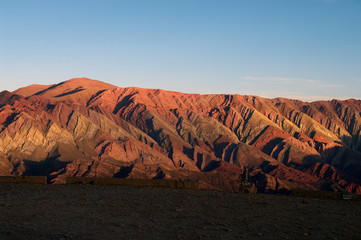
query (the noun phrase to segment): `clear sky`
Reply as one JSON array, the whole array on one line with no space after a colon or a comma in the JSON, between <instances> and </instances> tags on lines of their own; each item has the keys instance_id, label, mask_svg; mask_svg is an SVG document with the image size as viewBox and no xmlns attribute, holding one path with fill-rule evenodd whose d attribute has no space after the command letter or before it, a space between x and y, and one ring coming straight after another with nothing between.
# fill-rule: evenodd
<instances>
[{"instance_id":1,"label":"clear sky","mask_svg":"<svg viewBox=\"0 0 361 240\"><path fill-rule=\"evenodd\" d=\"M257 95L265 97L286 97L307 100L341 98L361 98L361 0L142 0L0 0L0 71L1 89L13 90L32 84L52 84L76 77L87 77L110 83L122 87L132 86L201 93L223 93Z\"/></svg>"}]
</instances>

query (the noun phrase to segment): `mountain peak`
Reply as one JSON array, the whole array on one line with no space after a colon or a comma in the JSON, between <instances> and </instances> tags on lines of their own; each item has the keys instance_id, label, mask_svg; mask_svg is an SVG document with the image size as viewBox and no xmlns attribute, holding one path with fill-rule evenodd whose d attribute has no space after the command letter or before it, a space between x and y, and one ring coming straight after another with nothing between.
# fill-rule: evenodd
<instances>
[{"instance_id":1,"label":"mountain peak","mask_svg":"<svg viewBox=\"0 0 361 240\"><path fill-rule=\"evenodd\" d=\"M116 86L103 82L84 77L80 78L73 78L63 82L57 84L49 85L31 85L27 87L21 88L13 92L19 95L26 97L37 95L46 97L54 101L58 101L69 100L82 103L86 103L86 102L91 96L100 91L105 90L116 88Z\"/></svg>"},{"instance_id":2,"label":"mountain peak","mask_svg":"<svg viewBox=\"0 0 361 240\"><path fill-rule=\"evenodd\" d=\"M97 80L92 79L84 77L80 77L82 78L74 78L61 82L62 83L55 84L48 88L54 89L53 88L61 86L65 86L70 89L73 88L80 88L80 87L85 89L96 88L100 88L109 89L116 88L116 86Z\"/></svg>"},{"instance_id":3,"label":"mountain peak","mask_svg":"<svg viewBox=\"0 0 361 240\"><path fill-rule=\"evenodd\" d=\"M61 83L63 83L84 84L92 84L90 85L96 84L111 85L104 82L97 80L92 79L85 77L81 77L79 78L72 78Z\"/></svg>"}]
</instances>

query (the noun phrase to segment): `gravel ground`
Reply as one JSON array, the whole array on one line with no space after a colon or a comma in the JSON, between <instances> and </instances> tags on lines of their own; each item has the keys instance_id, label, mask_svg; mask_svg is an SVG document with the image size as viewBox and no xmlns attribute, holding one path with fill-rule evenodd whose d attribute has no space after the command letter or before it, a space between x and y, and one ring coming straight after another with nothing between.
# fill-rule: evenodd
<instances>
[{"instance_id":1,"label":"gravel ground","mask_svg":"<svg viewBox=\"0 0 361 240\"><path fill-rule=\"evenodd\" d=\"M137 187L89 185L70 185L0 184L0 239L135 239L328 239L361 239L361 203L341 200L332 200L260 194L252 195L214 191Z\"/></svg>"}]
</instances>

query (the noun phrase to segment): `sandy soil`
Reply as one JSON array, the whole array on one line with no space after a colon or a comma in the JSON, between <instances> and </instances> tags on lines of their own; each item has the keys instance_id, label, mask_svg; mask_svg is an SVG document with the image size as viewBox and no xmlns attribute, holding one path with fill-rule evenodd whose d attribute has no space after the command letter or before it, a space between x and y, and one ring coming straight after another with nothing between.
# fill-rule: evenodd
<instances>
[{"instance_id":1,"label":"sandy soil","mask_svg":"<svg viewBox=\"0 0 361 240\"><path fill-rule=\"evenodd\" d=\"M251 195L213 191L157 188L114 186L86 185L56 185L0 184L0 239L361 239L361 203L341 200L330 200L309 198L305 199L299 197L256 194L253 199Z\"/></svg>"}]
</instances>

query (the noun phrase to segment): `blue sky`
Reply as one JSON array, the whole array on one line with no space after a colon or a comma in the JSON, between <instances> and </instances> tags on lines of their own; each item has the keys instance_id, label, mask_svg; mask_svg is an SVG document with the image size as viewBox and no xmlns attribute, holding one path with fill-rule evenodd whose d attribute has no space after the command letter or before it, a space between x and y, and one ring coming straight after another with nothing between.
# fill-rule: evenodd
<instances>
[{"instance_id":1,"label":"blue sky","mask_svg":"<svg viewBox=\"0 0 361 240\"><path fill-rule=\"evenodd\" d=\"M1 89L14 90L20 87L32 84L52 84L76 77L87 77L107 82L122 87L132 86L198 93L223 93L257 95L265 97L285 97L309 100L340 98L361 98L361 0L174 0L0 0L0 69Z\"/></svg>"}]
</instances>

